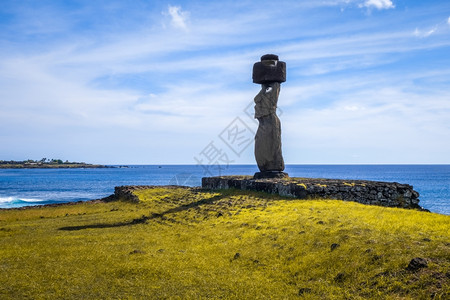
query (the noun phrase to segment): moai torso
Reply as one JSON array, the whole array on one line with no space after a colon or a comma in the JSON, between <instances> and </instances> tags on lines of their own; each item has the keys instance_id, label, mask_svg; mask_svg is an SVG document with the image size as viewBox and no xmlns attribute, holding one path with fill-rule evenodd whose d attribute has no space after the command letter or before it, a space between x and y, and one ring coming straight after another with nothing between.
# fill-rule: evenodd
<instances>
[{"instance_id":1,"label":"moai torso","mask_svg":"<svg viewBox=\"0 0 450 300\"><path fill-rule=\"evenodd\" d=\"M261 90L254 99L255 103L255 118L260 118L272 114L276 113L279 91L280 93L280 83L275 82L268 84L263 84Z\"/></svg>"}]
</instances>

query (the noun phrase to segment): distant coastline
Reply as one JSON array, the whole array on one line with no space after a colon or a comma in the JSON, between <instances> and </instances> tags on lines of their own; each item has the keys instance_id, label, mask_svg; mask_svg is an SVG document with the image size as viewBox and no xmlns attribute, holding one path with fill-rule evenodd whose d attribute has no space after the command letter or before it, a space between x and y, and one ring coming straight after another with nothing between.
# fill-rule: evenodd
<instances>
[{"instance_id":1,"label":"distant coastline","mask_svg":"<svg viewBox=\"0 0 450 300\"><path fill-rule=\"evenodd\" d=\"M44 158L38 161L34 160L18 161L12 161L14 160L8 161L0 160L0 169L49 169L70 168L112 168L109 166L103 165L91 164L83 162L75 162L63 161L59 159L48 159Z\"/></svg>"}]
</instances>

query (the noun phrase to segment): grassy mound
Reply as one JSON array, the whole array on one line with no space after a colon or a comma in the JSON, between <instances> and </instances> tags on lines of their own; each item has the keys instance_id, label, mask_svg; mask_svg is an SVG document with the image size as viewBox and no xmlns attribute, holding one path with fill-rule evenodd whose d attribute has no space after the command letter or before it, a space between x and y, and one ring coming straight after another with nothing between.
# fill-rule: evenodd
<instances>
[{"instance_id":1,"label":"grassy mound","mask_svg":"<svg viewBox=\"0 0 450 300\"><path fill-rule=\"evenodd\" d=\"M104 298L167 298L196 299L200 298L275 299L341 299L388 298L423 299L432 297L444 299L450 296L450 216L401 209L366 206L351 202L324 200L297 200L253 192L231 190L211 192L194 189L160 187L135 192L142 202L136 204L122 201L0 211L0 298L24 299L29 298L99 299ZM425 259L427 266L407 267L411 260L417 257Z\"/></svg>"}]
</instances>

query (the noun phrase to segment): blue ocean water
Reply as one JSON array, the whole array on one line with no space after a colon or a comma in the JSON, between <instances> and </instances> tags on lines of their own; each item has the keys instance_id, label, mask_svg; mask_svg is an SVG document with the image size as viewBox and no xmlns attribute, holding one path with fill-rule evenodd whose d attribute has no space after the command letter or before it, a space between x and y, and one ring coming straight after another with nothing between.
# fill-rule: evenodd
<instances>
[{"instance_id":1,"label":"blue ocean water","mask_svg":"<svg viewBox=\"0 0 450 300\"><path fill-rule=\"evenodd\" d=\"M223 166L219 169L207 169L200 165L135 165L124 168L120 167L100 169L0 169L0 208L7 208L55 203L90 200L102 198L112 194L115 186L126 185L180 185L197 186L201 185L201 178L205 176L230 175L252 175L258 171L256 165L237 165ZM285 170L292 177L330 178L343 179L358 179L384 181L392 181L410 184L420 193L420 205L433 212L450 215L450 165L287 165Z\"/></svg>"}]
</instances>

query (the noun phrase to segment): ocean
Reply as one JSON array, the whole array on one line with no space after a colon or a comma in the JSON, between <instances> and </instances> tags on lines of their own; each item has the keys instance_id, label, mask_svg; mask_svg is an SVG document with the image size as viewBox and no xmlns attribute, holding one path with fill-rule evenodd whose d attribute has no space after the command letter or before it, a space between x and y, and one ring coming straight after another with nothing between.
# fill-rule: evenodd
<instances>
[{"instance_id":1,"label":"ocean","mask_svg":"<svg viewBox=\"0 0 450 300\"><path fill-rule=\"evenodd\" d=\"M0 208L9 208L26 206L90 200L102 198L113 194L115 186L126 185L176 185L201 186L201 177L224 175L252 175L258 171L256 165L207 166L202 165L132 165L128 166L112 166L115 168L89 169L0 169ZM285 171L292 177L298 177L370 180L396 182L413 185L414 189L420 193L420 205L433 212L450 215L450 165L287 165Z\"/></svg>"}]
</instances>

